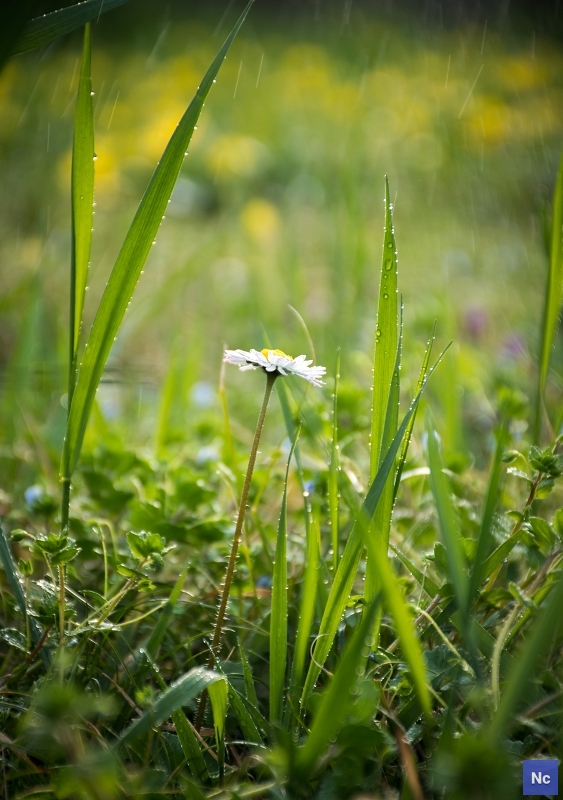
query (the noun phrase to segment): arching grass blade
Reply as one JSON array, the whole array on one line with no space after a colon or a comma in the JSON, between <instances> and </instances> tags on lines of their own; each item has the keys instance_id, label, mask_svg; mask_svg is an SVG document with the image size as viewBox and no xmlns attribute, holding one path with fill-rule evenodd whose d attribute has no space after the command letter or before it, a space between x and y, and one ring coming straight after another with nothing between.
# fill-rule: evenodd
<instances>
[{"instance_id":1,"label":"arching grass blade","mask_svg":"<svg viewBox=\"0 0 563 800\"><path fill-rule=\"evenodd\" d=\"M193 669L173 684L157 698L151 709L147 711L138 719L134 721L124 733L120 736L115 744L115 748L121 747L133 740L147 734L150 729L162 723L176 711L188 703L205 689L209 689L217 680L225 683L225 679L218 673L199 667Z\"/></svg>"},{"instance_id":2,"label":"arching grass blade","mask_svg":"<svg viewBox=\"0 0 563 800\"><path fill-rule=\"evenodd\" d=\"M69 478L77 463L86 427L95 396L107 359L139 277L159 228L204 102L223 61L252 4L251 0L237 22L206 73L193 99L176 128L151 179L123 243L104 293L85 348L78 375L65 441L62 468L62 478Z\"/></svg>"},{"instance_id":3,"label":"arching grass blade","mask_svg":"<svg viewBox=\"0 0 563 800\"><path fill-rule=\"evenodd\" d=\"M128 0L86 0L30 20L25 26L21 34L18 38L12 50L12 55L25 52L49 43L60 36L68 33L97 18L103 13L124 4Z\"/></svg>"}]
</instances>

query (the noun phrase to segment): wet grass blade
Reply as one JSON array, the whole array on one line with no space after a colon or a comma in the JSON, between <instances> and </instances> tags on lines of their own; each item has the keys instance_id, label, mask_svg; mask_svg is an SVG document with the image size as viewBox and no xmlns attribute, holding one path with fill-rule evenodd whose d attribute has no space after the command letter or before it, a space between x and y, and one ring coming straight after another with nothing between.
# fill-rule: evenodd
<instances>
[{"instance_id":1,"label":"wet grass blade","mask_svg":"<svg viewBox=\"0 0 563 800\"><path fill-rule=\"evenodd\" d=\"M443 471L442 458L439 449L438 436L428 415L427 422L428 448L428 456L430 472L430 481L436 508L442 540L446 551L446 556L450 581L454 588L457 605L462 618L464 628L467 632L469 584L463 549L457 519L446 476Z\"/></svg>"},{"instance_id":2,"label":"wet grass blade","mask_svg":"<svg viewBox=\"0 0 563 800\"><path fill-rule=\"evenodd\" d=\"M274 566L270 623L270 723L281 722L282 714L284 687L286 675L287 653L287 625L288 603L287 570L287 490L290 466L299 435L299 427L293 441L287 463L278 530Z\"/></svg>"},{"instance_id":3,"label":"wet grass blade","mask_svg":"<svg viewBox=\"0 0 563 800\"><path fill-rule=\"evenodd\" d=\"M537 618L532 632L523 645L518 659L508 678L502 692L500 705L492 721L488 733L492 741L497 742L501 740L514 717L516 711L523 703L527 695L528 688L541 657L545 652L561 628L561 606L563 602L563 574L559 574L556 586L549 597L542 612Z\"/></svg>"},{"instance_id":4,"label":"wet grass blade","mask_svg":"<svg viewBox=\"0 0 563 800\"><path fill-rule=\"evenodd\" d=\"M103 13L124 4L128 0L86 0L84 1L33 19L26 24L21 34L18 38L12 50L12 55L25 52L49 43L60 36L68 33L97 18Z\"/></svg>"},{"instance_id":5,"label":"wet grass blade","mask_svg":"<svg viewBox=\"0 0 563 800\"><path fill-rule=\"evenodd\" d=\"M193 99L176 128L151 179L123 243L106 287L85 348L77 379L65 441L62 470L64 478L69 478L77 463L87 423L95 396L107 359L139 277L159 228L204 102L226 55L252 4L251 0L240 17L207 71Z\"/></svg>"},{"instance_id":6,"label":"wet grass blade","mask_svg":"<svg viewBox=\"0 0 563 800\"><path fill-rule=\"evenodd\" d=\"M91 250L94 194L94 130L91 73L91 38L90 23L86 23L84 31L82 56L78 86L72 157L71 180L72 223L71 228L71 307L70 354L69 401L71 402L75 379L76 360L87 282Z\"/></svg>"},{"instance_id":7,"label":"wet grass blade","mask_svg":"<svg viewBox=\"0 0 563 800\"><path fill-rule=\"evenodd\" d=\"M385 183L385 219L382 261L380 279L374 359L370 457L370 484L374 479L381 461L381 455L387 449L382 447L388 401L395 363L398 340L397 279L397 257L388 180L386 176Z\"/></svg>"},{"instance_id":8,"label":"wet grass blade","mask_svg":"<svg viewBox=\"0 0 563 800\"><path fill-rule=\"evenodd\" d=\"M209 780L209 774L205 760L202 753L200 743L182 708L178 708L171 716L175 727L179 742L187 762L188 766L194 777L202 781ZM162 691L166 692L167 688L165 683L160 674L159 670L147 648L141 650L141 655L144 656L145 662L152 670L153 675L159 686Z\"/></svg>"},{"instance_id":9,"label":"wet grass blade","mask_svg":"<svg viewBox=\"0 0 563 800\"><path fill-rule=\"evenodd\" d=\"M332 564L334 572L336 572L339 558L339 508L338 485L338 456L339 452L338 439L338 422L337 418L338 398L338 390L340 366L340 350L338 350L336 359L334 377L333 412L332 431L331 452L329 469L328 474L328 495L330 516L332 553Z\"/></svg>"},{"instance_id":10,"label":"wet grass blade","mask_svg":"<svg viewBox=\"0 0 563 800\"><path fill-rule=\"evenodd\" d=\"M312 523L307 530L306 553L305 569L300 602L300 609L290 683L290 696L295 708L301 689L306 659L309 649L309 639L314 619L320 561L320 521L318 512L313 512Z\"/></svg>"},{"instance_id":11,"label":"wet grass blade","mask_svg":"<svg viewBox=\"0 0 563 800\"><path fill-rule=\"evenodd\" d=\"M375 601L366 611L343 654L329 686L323 695L304 747L298 753L295 766L296 779L304 781L312 774L319 759L339 729L345 712L351 701L351 693L358 680L358 670L364 657L364 653L370 633L376 608Z\"/></svg>"},{"instance_id":12,"label":"wet grass blade","mask_svg":"<svg viewBox=\"0 0 563 800\"><path fill-rule=\"evenodd\" d=\"M395 480L393 500L395 500L399 489L401 478L408 453L416 417L416 412L411 418L405 436L399 457ZM436 327L436 320L433 325L431 336L427 345L415 391L415 395L419 392L425 381L429 366L432 347L435 339Z\"/></svg>"},{"instance_id":13,"label":"wet grass blade","mask_svg":"<svg viewBox=\"0 0 563 800\"><path fill-rule=\"evenodd\" d=\"M360 524L355 524L349 536L334 579L325 607L311 663L308 670L301 698L302 705L311 693L333 644L341 617L353 586L363 546L363 532ZM417 407L427 382L446 351L444 350L428 374L427 380L414 399L401 424L369 490L359 513L364 515L364 519L371 522L380 499L384 490L387 479L392 469L403 438L411 418Z\"/></svg>"},{"instance_id":14,"label":"wet grass blade","mask_svg":"<svg viewBox=\"0 0 563 800\"><path fill-rule=\"evenodd\" d=\"M245 704L245 700L229 682L228 690L230 703L234 713L238 721L246 741L249 744L263 744L263 739L259 730L251 714Z\"/></svg>"},{"instance_id":15,"label":"wet grass blade","mask_svg":"<svg viewBox=\"0 0 563 800\"><path fill-rule=\"evenodd\" d=\"M386 416L382 439L382 452L387 452L397 431L398 423L400 391L400 369L402 349L402 313L401 311L400 331L388 395ZM394 498L394 478L395 470L392 468L388 476L381 499L375 512L370 536L374 539L383 554L387 554ZM379 571L377 564L370 556L371 549L368 548L366 564L366 575L364 591L366 602L371 603L380 589ZM380 617L376 614L375 633L379 630Z\"/></svg>"},{"instance_id":16,"label":"wet grass blade","mask_svg":"<svg viewBox=\"0 0 563 800\"><path fill-rule=\"evenodd\" d=\"M203 691L210 688L213 684L219 681L225 683L225 679L219 673L198 667L193 669L173 684L157 698L151 709L147 711L138 719L133 722L129 727L118 739L114 746L119 748L138 738L147 734L152 728L157 726L173 715L175 711L186 705Z\"/></svg>"},{"instance_id":17,"label":"wet grass blade","mask_svg":"<svg viewBox=\"0 0 563 800\"><path fill-rule=\"evenodd\" d=\"M563 277L563 154L561 159L554 193L549 254L549 263L542 322L539 368L534 427L534 440L536 444L540 441L544 391L548 375L552 349L559 319L562 299Z\"/></svg>"}]
</instances>

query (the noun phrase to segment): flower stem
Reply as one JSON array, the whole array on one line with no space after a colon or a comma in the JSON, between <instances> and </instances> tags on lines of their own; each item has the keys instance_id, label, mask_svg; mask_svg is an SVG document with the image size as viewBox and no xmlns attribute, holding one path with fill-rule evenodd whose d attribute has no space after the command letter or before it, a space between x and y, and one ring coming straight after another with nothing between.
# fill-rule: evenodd
<instances>
[{"instance_id":1,"label":"flower stem","mask_svg":"<svg viewBox=\"0 0 563 800\"><path fill-rule=\"evenodd\" d=\"M255 432L244 482L238 512L235 530L215 624L210 657L208 663L208 668L212 668L214 661L214 656L218 653L228 601L235 568L237 553L241 538L251 481L268 404L278 372L266 372L267 380L264 397ZM204 692L199 703L195 724L195 728L199 731L203 722L207 701L207 692Z\"/></svg>"}]
</instances>

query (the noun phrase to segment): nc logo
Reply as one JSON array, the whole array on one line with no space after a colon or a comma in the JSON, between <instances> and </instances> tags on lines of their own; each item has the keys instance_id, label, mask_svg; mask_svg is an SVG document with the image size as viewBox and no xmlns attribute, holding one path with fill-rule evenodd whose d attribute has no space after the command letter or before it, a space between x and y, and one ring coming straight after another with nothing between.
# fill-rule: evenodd
<instances>
[{"instance_id":1,"label":"nc logo","mask_svg":"<svg viewBox=\"0 0 563 800\"><path fill-rule=\"evenodd\" d=\"M543 759L541 760L527 760L523 761L523 795L550 796L558 796L558 760L551 760Z\"/></svg>"}]
</instances>

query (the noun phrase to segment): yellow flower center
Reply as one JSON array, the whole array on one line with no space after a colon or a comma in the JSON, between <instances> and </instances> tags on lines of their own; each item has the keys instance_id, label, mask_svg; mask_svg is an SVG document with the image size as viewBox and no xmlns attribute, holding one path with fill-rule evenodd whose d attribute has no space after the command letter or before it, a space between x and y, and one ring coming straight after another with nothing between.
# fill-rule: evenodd
<instances>
[{"instance_id":1,"label":"yellow flower center","mask_svg":"<svg viewBox=\"0 0 563 800\"><path fill-rule=\"evenodd\" d=\"M279 349L271 349L265 348L260 351L267 358L270 352L275 355L293 360L293 357L287 354Z\"/></svg>"}]
</instances>

